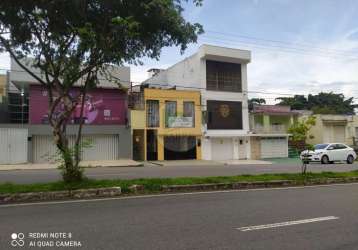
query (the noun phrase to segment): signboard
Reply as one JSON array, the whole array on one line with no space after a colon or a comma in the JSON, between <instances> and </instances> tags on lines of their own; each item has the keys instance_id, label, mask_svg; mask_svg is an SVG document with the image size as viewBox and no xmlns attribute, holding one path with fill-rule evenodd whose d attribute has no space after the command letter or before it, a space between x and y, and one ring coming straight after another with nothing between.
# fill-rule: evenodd
<instances>
[{"instance_id":1,"label":"signboard","mask_svg":"<svg viewBox=\"0 0 358 250\"><path fill-rule=\"evenodd\" d=\"M189 128L193 127L193 117L181 117L177 116L179 117L169 117L168 120L168 127L171 128Z\"/></svg>"},{"instance_id":2,"label":"signboard","mask_svg":"<svg viewBox=\"0 0 358 250\"><path fill-rule=\"evenodd\" d=\"M226 101L219 101L207 100L207 107L208 117L207 128L210 129L243 129L242 112L242 102Z\"/></svg>"},{"instance_id":3,"label":"signboard","mask_svg":"<svg viewBox=\"0 0 358 250\"><path fill-rule=\"evenodd\" d=\"M117 89L101 89L99 88L88 91L85 101L83 113L84 124L107 125L112 125L117 124L124 125L126 122L126 94ZM46 89L41 86L35 85L30 85L29 116L29 124L48 124L48 93ZM69 121L69 123L75 124L80 122L81 105L79 103L75 108ZM80 89L78 88L73 88L69 95L78 96ZM63 105L58 105L58 108L55 110L54 115L58 114L63 110Z\"/></svg>"}]
</instances>

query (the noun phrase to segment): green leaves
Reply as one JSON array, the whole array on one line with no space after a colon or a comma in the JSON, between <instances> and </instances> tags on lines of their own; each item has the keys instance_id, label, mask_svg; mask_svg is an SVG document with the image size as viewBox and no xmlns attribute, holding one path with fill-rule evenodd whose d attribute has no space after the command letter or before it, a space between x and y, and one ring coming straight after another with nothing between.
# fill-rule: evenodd
<instances>
[{"instance_id":1,"label":"green leaves","mask_svg":"<svg viewBox=\"0 0 358 250\"><path fill-rule=\"evenodd\" d=\"M353 97L346 99L343 94L336 94L332 92L326 93L322 92L316 95L309 94L307 98L302 95L296 95L293 97L280 97L275 99L280 101L277 105L289 105L293 109L303 110L302 109L312 110L314 114L354 114L354 108L358 107L353 102Z\"/></svg>"},{"instance_id":2,"label":"green leaves","mask_svg":"<svg viewBox=\"0 0 358 250\"><path fill-rule=\"evenodd\" d=\"M316 118L313 116L311 116L306 119L301 120L296 122L288 128L288 133L292 135L292 140L297 142L298 141L306 141L306 140L308 137L312 139L312 135L308 135L308 133L312 126L314 126L316 123Z\"/></svg>"},{"instance_id":3,"label":"green leaves","mask_svg":"<svg viewBox=\"0 0 358 250\"><path fill-rule=\"evenodd\" d=\"M0 26L12 34L8 37L2 36L9 42L12 51L17 52L19 56L26 56L30 55L38 60L43 60L43 56L50 52L49 59L44 59L53 61L54 69L49 69L50 73L63 72L69 64L90 65L115 64L120 65L125 62L130 63L138 63L141 57L149 57L158 59L162 48L166 46L179 46L181 50L185 49L188 43L196 42L198 34L203 32L202 26L196 23L192 24L186 21L181 14L182 9L180 0L128 0L120 1L112 0L44 1L35 1L5 0L0 2L0 9L3 10L0 16ZM201 6L202 1L194 0L195 5ZM35 61L34 65L41 65L41 63ZM0 48L4 50L4 46L0 44Z\"/></svg>"},{"instance_id":4,"label":"green leaves","mask_svg":"<svg viewBox=\"0 0 358 250\"><path fill-rule=\"evenodd\" d=\"M266 100L262 98L252 98L248 100L248 104L250 112L252 110L253 110L254 105L259 105L266 104Z\"/></svg>"}]
</instances>

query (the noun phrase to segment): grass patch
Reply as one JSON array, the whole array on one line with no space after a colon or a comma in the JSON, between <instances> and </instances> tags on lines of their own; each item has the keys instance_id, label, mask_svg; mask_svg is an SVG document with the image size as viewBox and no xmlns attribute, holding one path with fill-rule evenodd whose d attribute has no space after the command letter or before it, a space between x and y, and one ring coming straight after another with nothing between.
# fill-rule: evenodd
<instances>
[{"instance_id":1,"label":"grass patch","mask_svg":"<svg viewBox=\"0 0 358 250\"><path fill-rule=\"evenodd\" d=\"M168 178L153 178L143 179L123 180L119 179L111 180L101 180L87 179L79 183L69 185L61 181L46 183L24 184L20 184L6 183L0 184L0 193L17 193L34 192L57 191L79 189L110 187L120 186L123 193L130 193L129 187L135 184L144 186L144 191L152 193L161 191L161 187L164 185L184 185L199 184L222 183L247 182L282 180L286 180L295 181L299 183L304 181L316 179L339 178L358 177L358 171L352 171L348 172L339 172L341 173L334 172L308 173L304 176L298 173L294 174L289 173L275 174L246 175L230 176L206 177L190 177Z\"/></svg>"}]
</instances>

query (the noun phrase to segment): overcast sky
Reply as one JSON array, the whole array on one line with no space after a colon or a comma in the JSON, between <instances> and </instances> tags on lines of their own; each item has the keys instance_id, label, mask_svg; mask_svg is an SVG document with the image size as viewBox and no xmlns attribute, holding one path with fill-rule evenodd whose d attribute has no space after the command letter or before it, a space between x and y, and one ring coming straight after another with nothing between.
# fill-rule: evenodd
<instances>
[{"instance_id":1,"label":"overcast sky","mask_svg":"<svg viewBox=\"0 0 358 250\"><path fill-rule=\"evenodd\" d=\"M249 91L258 91L297 94L317 93L321 91L332 91L350 96L358 96L358 19L356 13L358 13L358 1L353 0L215 0L204 0L202 7L197 8L190 4L185 4L185 17L192 22L199 22L204 26L205 34L200 37L197 44L190 45L184 54L180 55L178 48L164 48L159 61L143 59L144 66L131 66L132 81L137 82L145 80L147 76L146 70L150 68L165 68L194 53L199 46L204 43L237 48L248 49L252 51L252 60L248 68L248 77ZM7 55L0 55L0 68L9 68L9 61ZM271 100L277 96L265 94L261 96Z\"/></svg>"}]
</instances>

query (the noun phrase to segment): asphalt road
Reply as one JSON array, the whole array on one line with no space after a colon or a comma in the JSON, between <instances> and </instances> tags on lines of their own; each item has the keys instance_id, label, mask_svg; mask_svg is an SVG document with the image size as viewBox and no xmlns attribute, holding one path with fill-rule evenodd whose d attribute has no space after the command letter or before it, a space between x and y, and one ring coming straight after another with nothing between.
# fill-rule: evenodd
<instances>
[{"instance_id":1,"label":"asphalt road","mask_svg":"<svg viewBox=\"0 0 358 250\"><path fill-rule=\"evenodd\" d=\"M358 184L329 186L221 192L186 194L163 196L75 202L71 203L37 204L17 206L0 206L0 249L15 249L10 247L11 233L24 233L25 247L17 249L26 249L31 240L36 245L38 241L48 242L54 239L29 239L29 233L67 233L71 233L71 240L80 242L83 249L172 249L232 249L313 250L356 250L358 245ZM249 231L241 231L236 228L251 226L325 217L332 216L336 219ZM29 249L51 249L33 247ZM77 249L69 247L65 249Z\"/></svg>"},{"instance_id":2,"label":"asphalt road","mask_svg":"<svg viewBox=\"0 0 358 250\"><path fill-rule=\"evenodd\" d=\"M297 173L301 171L301 165L298 163L275 163L277 164L265 165L229 165L225 166L221 165L211 165L205 166L201 165L195 166L166 166L148 165L144 167L123 167L101 168L86 168L85 173L89 178L100 179L123 179L175 177L204 176L229 176L243 174L279 173ZM9 182L25 184L28 183L34 183L54 181L62 179L58 170L53 169L51 170L24 170L0 171L0 183ZM326 165L316 164L310 164L307 171L316 172L329 171L338 172L358 170L358 164L356 163L351 165L347 164L330 164Z\"/></svg>"}]
</instances>

